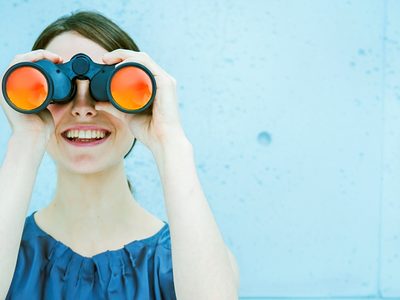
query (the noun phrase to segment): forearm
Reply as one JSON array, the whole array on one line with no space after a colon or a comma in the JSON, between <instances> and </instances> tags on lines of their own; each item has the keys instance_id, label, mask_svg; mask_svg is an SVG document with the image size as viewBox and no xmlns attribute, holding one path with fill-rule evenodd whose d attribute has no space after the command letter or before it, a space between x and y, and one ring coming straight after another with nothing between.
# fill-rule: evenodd
<instances>
[{"instance_id":1,"label":"forearm","mask_svg":"<svg viewBox=\"0 0 400 300\"><path fill-rule=\"evenodd\" d=\"M170 230L175 290L179 300L194 299L238 299L235 277L229 258L226 246L215 219L202 190L196 170L193 147L184 136L172 139L154 154L162 182L166 208Z\"/></svg>"},{"instance_id":2,"label":"forearm","mask_svg":"<svg viewBox=\"0 0 400 300\"><path fill-rule=\"evenodd\" d=\"M2 298L8 290L11 282L15 267L25 219L37 173L45 148L40 138L31 137L20 137L12 136L9 140L6 154L0 170L0 268L1 272L0 277L0 298Z\"/></svg>"}]
</instances>

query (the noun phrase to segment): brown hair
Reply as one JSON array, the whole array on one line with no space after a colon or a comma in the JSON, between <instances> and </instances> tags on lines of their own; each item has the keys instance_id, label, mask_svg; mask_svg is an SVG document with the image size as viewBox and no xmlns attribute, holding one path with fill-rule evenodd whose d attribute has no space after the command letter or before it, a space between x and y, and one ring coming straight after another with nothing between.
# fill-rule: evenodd
<instances>
[{"instance_id":1,"label":"brown hair","mask_svg":"<svg viewBox=\"0 0 400 300\"><path fill-rule=\"evenodd\" d=\"M100 13L92 11L78 11L61 17L46 27L39 36L33 45L32 50L40 49L44 49L54 37L64 32L71 31L75 31L89 39L90 39L97 43L108 51L112 51L116 49L127 49L135 51L140 51L138 47L128 34L112 21Z\"/></svg>"},{"instance_id":2,"label":"brown hair","mask_svg":"<svg viewBox=\"0 0 400 300\"><path fill-rule=\"evenodd\" d=\"M77 10L69 15L64 15L49 25L43 30L34 43L31 50L45 49L51 40L58 35L64 32L70 31L74 31L95 42L101 46L109 52L118 49L126 49L136 51L140 51L136 44L129 35L111 20L100 13L95 11L81 11ZM133 189L130 180L126 179L131 193L133 193ZM136 141L136 137L131 148L124 158L130 153Z\"/></svg>"}]
</instances>

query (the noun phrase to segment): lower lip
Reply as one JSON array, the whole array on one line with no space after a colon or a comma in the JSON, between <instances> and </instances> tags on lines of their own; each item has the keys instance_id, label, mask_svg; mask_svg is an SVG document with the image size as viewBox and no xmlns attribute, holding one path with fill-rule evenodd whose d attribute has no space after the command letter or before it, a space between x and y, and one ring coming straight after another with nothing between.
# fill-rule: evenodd
<instances>
[{"instance_id":1,"label":"lower lip","mask_svg":"<svg viewBox=\"0 0 400 300\"><path fill-rule=\"evenodd\" d=\"M89 147L96 146L105 142L110 137L110 133L109 135L103 138L104 139L95 140L92 142L84 142L72 141L67 138L63 136L61 137L68 143L74 146L79 147Z\"/></svg>"}]
</instances>

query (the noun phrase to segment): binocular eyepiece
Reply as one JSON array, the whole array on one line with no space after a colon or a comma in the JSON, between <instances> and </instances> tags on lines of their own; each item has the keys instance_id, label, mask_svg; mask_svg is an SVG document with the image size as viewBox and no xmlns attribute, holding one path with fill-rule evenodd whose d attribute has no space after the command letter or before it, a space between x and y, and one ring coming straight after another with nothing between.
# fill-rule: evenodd
<instances>
[{"instance_id":1,"label":"binocular eyepiece","mask_svg":"<svg viewBox=\"0 0 400 300\"><path fill-rule=\"evenodd\" d=\"M15 110L27 114L37 113L46 108L48 104L57 103L65 103L71 100L76 92L75 79L90 80L89 90L93 99L97 101L109 101L118 109L123 112L136 114L144 112L151 108L156 92L156 81L150 70L141 64L132 62L128 62L115 67L115 65L98 64L92 61L90 57L82 53L77 53L67 63L57 64L45 59L34 62L21 62L10 67L6 72L2 81L2 91L6 102Z\"/></svg>"}]
</instances>

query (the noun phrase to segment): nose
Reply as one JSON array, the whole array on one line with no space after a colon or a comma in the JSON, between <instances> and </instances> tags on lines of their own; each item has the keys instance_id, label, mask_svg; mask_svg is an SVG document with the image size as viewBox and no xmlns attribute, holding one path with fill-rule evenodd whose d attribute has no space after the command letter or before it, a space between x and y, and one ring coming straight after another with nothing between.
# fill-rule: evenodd
<instances>
[{"instance_id":1,"label":"nose","mask_svg":"<svg viewBox=\"0 0 400 300\"><path fill-rule=\"evenodd\" d=\"M72 100L72 105L71 112L73 116L78 117L92 117L98 114L96 110L95 105L96 101L92 98L89 91L89 87L90 81L88 80L75 80L76 88L75 94Z\"/></svg>"}]
</instances>

